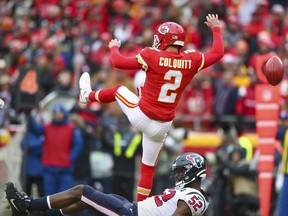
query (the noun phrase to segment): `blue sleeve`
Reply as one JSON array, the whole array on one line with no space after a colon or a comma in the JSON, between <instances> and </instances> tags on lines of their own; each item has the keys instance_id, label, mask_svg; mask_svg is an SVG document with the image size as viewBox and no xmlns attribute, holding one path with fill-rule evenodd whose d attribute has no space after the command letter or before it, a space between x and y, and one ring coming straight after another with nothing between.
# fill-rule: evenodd
<instances>
[{"instance_id":1,"label":"blue sleeve","mask_svg":"<svg viewBox=\"0 0 288 216\"><path fill-rule=\"evenodd\" d=\"M28 153L34 155L41 155L43 150L43 142L44 140L42 136L41 135L37 135L30 133L28 135L27 146L28 144ZM24 148L25 138L26 134L24 134L21 141L21 149L24 150Z\"/></svg>"},{"instance_id":2,"label":"blue sleeve","mask_svg":"<svg viewBox=\"0 0 288 216\"><path fill-rule=\"evenodd\" d=\"M41 135L44 134L44 123L42 124L37 124L34 119L33 117L30 117L29 121L30 120L29 124L30 122L30 129L32 132L40 135L41 133Z\"/></svg>"},{"instance_id":3,"label":"blue sleeve","mask_svg":"<svg viewBox=\"0 0 288 216\"><path fill-rule=\"evenodd\" d=\"M73 133L73 138L72 147L70 155L71 161L74 162L82 151L83 147L83 140L81 132L77 127L75 127Z\"/></svg>"}]
</instances>

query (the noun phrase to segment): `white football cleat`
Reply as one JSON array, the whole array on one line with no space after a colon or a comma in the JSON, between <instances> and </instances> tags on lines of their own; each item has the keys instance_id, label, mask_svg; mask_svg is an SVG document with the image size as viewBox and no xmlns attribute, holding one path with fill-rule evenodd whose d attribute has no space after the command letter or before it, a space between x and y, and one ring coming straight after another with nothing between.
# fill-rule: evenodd
<instances>
[{"instance_id":1,"label":"white football cleat","mask_svg":"<svg viewBox=\"0 0 288 216\"><path fill-rule=\"evenodd\" d=\"M79 98L80 102L85 104L85 103L89 102L89 93L92 92L91 86L91 82L89 73L88 72L84 72L80 77L79 81L79 85L80 93Z\"/></svg>"}]
</instances>

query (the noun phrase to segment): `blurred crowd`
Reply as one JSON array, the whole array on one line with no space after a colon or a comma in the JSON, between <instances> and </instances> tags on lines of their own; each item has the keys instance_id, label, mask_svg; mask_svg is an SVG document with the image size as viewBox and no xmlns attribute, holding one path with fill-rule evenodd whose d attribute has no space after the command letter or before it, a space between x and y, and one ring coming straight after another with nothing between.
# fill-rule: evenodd
<instances>
[{"instance_id":1,"label":"blurred crowd","mask_svg":"<svg viewBox=\"0 0 288 216\"><path fill-rule=\"evenodd\" d=\"M220 128L225 131L236 126L237 131L255 132L255 84L263 82L262 68L265 62L271 55L277 54L283 61L287 73L288 65L288 3L284 0L200 0L196 1L182 0L58 0L0 0L0 98L5 101L5 108L0 111L0 128L7 129L10 134L15 132L10 126L22 122L19 118L21 111L17 106L15 98L19 90L16 86L17 80L23 69L32 68L38 72L38 78L40 99L44 98L52 92L64 92L75 97L76 104L69 112L69 116L82 133L81 149L87 150L79 153L82 163L76 163L75 182L87 181L97 187L108 192L112 191L113 164L115 160L115 142L119 139L128 139L120 145L130 146L131 136L137 133L127 125L121 111L115 104L101 105L95 102L85 105L78 103L78 79L80 74L87 71L91 74L93 90L114 85L119 82L134 91L143 83L146 74L142 71L124 71L115 69L110 65L108 43L113 37L122 41L121 52L126 55L135 56L143 47L152 45L154 32L163 21L174 21L183 26L187 33L185 49L198 49L203 52L211 46L212 34L204 23L207 13L216 13L220 16L225 48L225 55L218 63L200 72L193 80L183 95L178 108L174 126L185 130L215 131ZM181 151L181 146L174 146L180 140L171 133L162 160L171 163L174 155ZM129 198L133 192L127 190L130 186L127 179L138 178L134 167L130 167L131 172L117 174L119 187ZM281 98L280 103L281 113L288 113L288 80L286 75L280 84ZM223 166L228 164L228 160L237 158L234 154L239 153L239 160L244 158L243 152L233 145L234 149L226 153L225 160L219 161ZM141 150L136 148L131 157L116 162L125 166L133 159L133 164L137 163L137 156ZM119 136L119 130L124 129L130 136ZM32 116L36 118L41 111L35 106L35 112ZM220 153L216 152L217 158L223 158ZM104 160L107 167L100 163ZM102 165L90 167L97 163ZM232 173L232 167L227 168ZM252 173L249 177L255 179ZM87 173L83 167L87 168Z\"/></svg>"},{"instance_id":2,"label":"blurred crowd","mask_svg":"<svg viewBox=\"0 0 288 216\"><path fill-rule=\"evenodd\" d=\"M118 0L114 1L102 0L52 0L46 1L28 0L24 1L10 0L0 2L1 9L0 14L1 23L0 28L0 97L5 100L8 111L5 118L1 118L1 127L8 123L6 120L9 115L11 120L18 113L13 100L18 89L13 88L22 68L29 67L36 68L39 74L40 92L41 98L54 91L64 91L73 94L77 97L77 83L79 75L84 71L88 71L92 75L93 87L95 89L121 82L126 84L132 89L142 84L145 77L141 71L120 71L112 68L109 59L109 50L106 44L113 38L119 38L122 42L121 53L132 56L136 54L145 46L150 46L153 40L153 33L160 23L168 20L180 23L186 31L187 35L185 49L198 49L204 52L212 43L211 33L204 23L205 17L208 13L218 13L221 20L225 46L225 55L220 62L201 72L193 81L183 96L181 105L178 110L177 119L187 127L196 130L211 130L228 116L228 121L237 121L236 116L241 116L244 121L253 122L255 111L254 87L261 76L263 64L270 54L277 53L287 67L288 40L287 5L285 1L262 0L248 1L216 0L210 1L192 1L154 0L132 1ZM282 108L286 110L286 90L287 82L285 78L282 84ZM245 129L254 130L253 125L249 124ZM89 104L84 108L93 109L93 105Z\"/></svg>"}]
</instances>

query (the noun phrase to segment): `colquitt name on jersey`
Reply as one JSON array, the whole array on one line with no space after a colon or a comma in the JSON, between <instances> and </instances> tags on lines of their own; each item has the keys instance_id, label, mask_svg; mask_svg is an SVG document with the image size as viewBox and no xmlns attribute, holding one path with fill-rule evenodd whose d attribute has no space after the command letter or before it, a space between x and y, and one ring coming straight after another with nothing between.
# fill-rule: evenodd
<instances>
[{"instance_id":1,"label":"colquitt name on jersey","mask_svg":"<svg viewBox=\"0 0 288 216\"><path fill-rule=\"evenodd\" d=\"M160 57L159 60L159 66L172 68L177 69L191 69L192 65L192 60L174 59L164 57Z\"/></svg>"}]
</instances>

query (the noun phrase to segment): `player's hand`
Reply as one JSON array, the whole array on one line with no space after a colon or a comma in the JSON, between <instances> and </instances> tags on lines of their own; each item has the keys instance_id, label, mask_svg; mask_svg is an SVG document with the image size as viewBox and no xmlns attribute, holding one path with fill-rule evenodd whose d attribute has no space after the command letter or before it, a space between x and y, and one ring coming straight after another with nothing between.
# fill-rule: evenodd
<instances>
[{"instance_id":1,"label":"player's hand","mask_svg":"<svg viewBox=\"0 0 288 216\"><path fill-rule=\"evenodd\" d=\"M218 18L218 14L209 14L206 16L206 20L205 24L211 29L214 27L220 27L220 22Z\"/></svg>"},{"instance_id":2,"label":"player's hand","mask_svg":"<svg viewBox=\"0 0 288 216\"><path fill-rule=\"evenodd\" d=\"M108 47L110 48L114 46L120 47L121 45L121 41L117 39L113 39L109 42Z\"/></svg>"}]
</instances>

